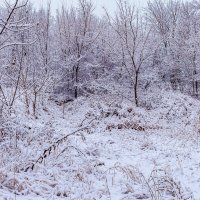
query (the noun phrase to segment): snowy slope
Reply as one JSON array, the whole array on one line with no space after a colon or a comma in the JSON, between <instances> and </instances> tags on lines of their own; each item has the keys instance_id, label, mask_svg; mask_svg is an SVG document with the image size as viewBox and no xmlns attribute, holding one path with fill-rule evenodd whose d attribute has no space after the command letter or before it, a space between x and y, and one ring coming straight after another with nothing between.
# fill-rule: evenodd
<instances>
[{"instance_id":1,"label":"snowy slope","mask_svg":"<svg viewBox=\"0 0 200 200\"><path fill-rule=\"evenodd\" d=\"M100 199L104 200L141 199L200 199L200 157L198 125L200 102L181 94L169 92L161 95L158 102L152 101L152 110L134 107L130 102L115 96L93 96L89 98L81 98L62 107L49 102L49 107L41 111L38 120L26 116L19 110L11 122L18 127L18 131L10 137L6 137L1 141L0 186L0 199L32 200L37 199L74 199L87 200ZM82 129L64 139L69 133ZM50 153L46 154L45 149L51 149ZM39 161L42 156L42 162Z\"/></svg>"}]
</instances>

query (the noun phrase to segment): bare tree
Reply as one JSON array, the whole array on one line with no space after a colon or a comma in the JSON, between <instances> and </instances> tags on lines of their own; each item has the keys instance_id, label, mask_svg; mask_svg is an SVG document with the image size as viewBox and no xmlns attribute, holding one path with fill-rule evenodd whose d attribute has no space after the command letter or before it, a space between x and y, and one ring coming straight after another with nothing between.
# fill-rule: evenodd
<instances>
[{"instance_id":1,"label":"bare tree","mask_svg":"<svg viewBox=\"0 0 200 200\"><path fill-rule=\"evenodd\" d=\"M8 91L8 87L4 88L4 84L0 84L0 91L2 98L3 104L11 108L13 105L16 98L17 92L19 88L21 75L22 73L22 60L18 60L16 59L18 46L29 45L33 42L28 40L19 41L18 35L22 33L23 31L27 30L31 27L30 24L26 24L24 18L24 16L20 15L20 13L27 5L29 0L21 2L17 0L12 4L8 4L7 2L7 7L3 9L2 14L0 17L0 51L2 55L7 52L10 52L10 58L6 61L4 56L4 64L1 68L2 74L1 79L1 83L6 83L10 82L11 87L9 87L9 93Z\"/></svg>"},{"instance_id":2,"label":"bare tree","mask_svg":"<svg viewBox=\"0 0 200 200\"><path fill-rule=\"evenodd\" d=\"M72 79L74 90L74 97L77 98L79 94L80 84L81 86L80 75L80 69L84 62L88 54L92 48L94 44L100 33L100 31L95 31L95 24L93 24L93 9L94 11L93 5L91 1L83 0L79 0L79 4L78 9L74 9L68 10L63 6L61 14L59 12L57 18L59 26L59 35L61 43L61 47L62 57L68 68L72 67ZM63 40L65 41L63 44ZM91 26L94 25L94 27Z\"/></svg>"},{"instance_id":3,"label":"bare tree","mask_svg":"<svg viewBox=\"0 0 200 200\"><path fill-rule=\"evenodd\" d=\"M111 18L107 12L107 14L110 24L117 35L117 38L120 43L121 57L123 61L122 63L129 75L129 77L133 86L134 100L136 105L139 106L139 98L138 94L139 80L141 69L150 57L152 53L148 51L148 47L150 39L151 30L146 22L146 18L141 17L138 11L126 1L119 0L117 1L118 11L116 14L115 18Z\"/></svg>"}]
</instances>

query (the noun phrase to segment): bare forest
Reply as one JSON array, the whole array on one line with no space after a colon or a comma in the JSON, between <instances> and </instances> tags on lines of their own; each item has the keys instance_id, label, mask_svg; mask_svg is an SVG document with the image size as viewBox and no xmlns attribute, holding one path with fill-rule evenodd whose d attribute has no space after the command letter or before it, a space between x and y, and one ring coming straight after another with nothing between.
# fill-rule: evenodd
<instances>
[{"instance_id":1,"label":"bare forest","mask_svg":"<svg viewBox=\"0 0 200 200\"><path fill-rule=\"evenodd\" d=\"M77 200L134 200L138 199L161 200L200 200L200 80L200 1L194 0L151 0L144 8L139 8L130 1L122 0L116 0L117 10L113 13L104 7L104 14L100 17L95 14L95 3L91 0L77 0L77 6L68 7L64 5L53 13L52 2L47 0L46 6L36 9L33 1L21 0L6 1L1 0L0 5L0 200L58 200L62 199Z\"/></svg>"}]
</instances>

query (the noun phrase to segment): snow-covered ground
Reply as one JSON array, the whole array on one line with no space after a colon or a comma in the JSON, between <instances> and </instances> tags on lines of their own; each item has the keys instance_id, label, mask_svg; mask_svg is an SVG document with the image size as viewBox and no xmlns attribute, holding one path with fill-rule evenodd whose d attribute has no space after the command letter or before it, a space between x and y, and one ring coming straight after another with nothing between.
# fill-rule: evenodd
<instances>
[{"instance_id":1,"label":"snow-covered ground","mask_svg":"<svg viewBox=\"0 0 200 200\"><path fill-rule=\"evenodd\" d=\"M23 114L20 110L13 117L10 124L14 131L2 138L0 144L0 154L1 158L0 169L0 200L36 200L52 199L96 200L100 199L104 200L165 199L193 199L200 200L200 160L199 115L200 102L182 94L166 92L164 96L157 97L160 102L153 102L151 110L134 107L126 100L111 96L93 96L89 98L81 98L62 107L50 102L48 107L44 108L36 120ZM47 149L51 151L47 153Z\"/></svg>"}]
</instances>

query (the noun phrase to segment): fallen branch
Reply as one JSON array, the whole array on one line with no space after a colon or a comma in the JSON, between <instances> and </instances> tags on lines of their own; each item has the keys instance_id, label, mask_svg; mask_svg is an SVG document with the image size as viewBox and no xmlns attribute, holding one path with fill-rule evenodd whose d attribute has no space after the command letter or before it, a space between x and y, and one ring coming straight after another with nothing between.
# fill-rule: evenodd
<instances>
[{"instance_id":1,"label":"fallen branch","mask_svg":"<svg viewBox=\"0 0 200 200\"><path fill-rule=\"evenodd\" d=\"M52 152L56 150L56 149L59 145L64 143L70 136L75 135L75 134L84 130L87 130L88 128L89 127L84 127L82 128L77 130L59 139L46 149L43 152L41 156L39 156L39 158L33 163L24 169L22 170L26 172L29 170L33 170L37 163L38 165L38 163L41 164L44 160L45 158L49 156ZM82 134L81 136L84 138Z\"/></svg>"}]
</instances>

